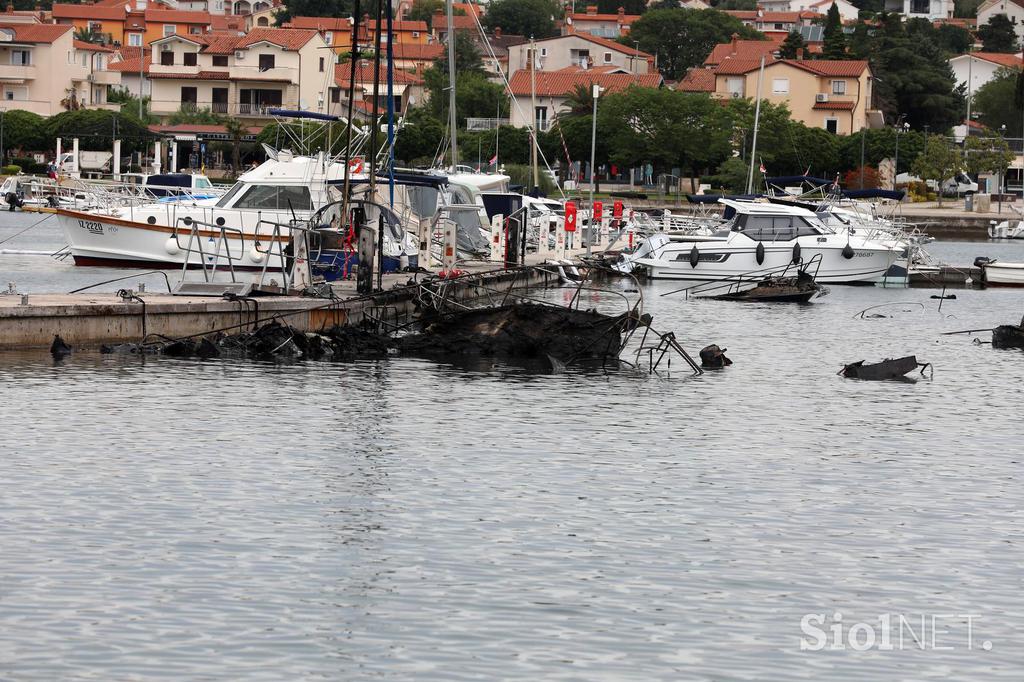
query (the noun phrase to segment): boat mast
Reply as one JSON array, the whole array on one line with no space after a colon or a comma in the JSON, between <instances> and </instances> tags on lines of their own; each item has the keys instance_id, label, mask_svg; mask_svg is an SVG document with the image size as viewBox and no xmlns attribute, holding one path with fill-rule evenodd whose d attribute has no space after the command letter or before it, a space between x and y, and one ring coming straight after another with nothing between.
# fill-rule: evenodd
<instances>
[{"instance_id":1,"label":"boat mast","mask_svg":"<svg viewBox=\"0 0 1024 682\"><path fill-rule=\"evenodd\" d=\"M760 62L760 67L757 84L755 115L749 173L748 175L747 194L753 193L754 164L757 163L756 157L757 139L761 101L761 90L765 64L765 58L762 54Z\"/></svg>"},{"instance_id":2,"label":"boat mast","mask_svg":"<svg viewBox=\"0 0 1024 682\"><path fill-rule=\"evenodd\" d=\"M446 0L448 38L449 94L449 119L452 172L454 173L458 163L457 138L456 91L455 35L453 16L453 0Z\"/></svg>"},{"instance_id":3,"label":"boat mast","mask_svg":"<svg viewBox=\"0 0 1024 682\"><path fill-rule=\"evenodd\" d=\"M344 152L344 176L342 214L344 220L348 219L350 187L350 174L354 108L354 92L356 76L356 59L358 52L358 34L360 14L360 0L354 0L354 12L352 22L352 31L349 57L350 61L350 80L348 90L348 95L346 129L346 142Z\"/></svg>"},{"instance_id":4,"label":"boat mast","mask_svg":"<svg viewBox=\"0 0 1024 682\"><path fill-rule=\"evenodd\" d=\"M537 115L536 92L536 83L535 76L537 65L536 43L531 35L530 64L532 122L531 129L532 133L531 156L531 165L533 173L533 179L534 195L539 189L539 171L537 153L538 138L537 137Z\"/></svg>"}]
</instances>

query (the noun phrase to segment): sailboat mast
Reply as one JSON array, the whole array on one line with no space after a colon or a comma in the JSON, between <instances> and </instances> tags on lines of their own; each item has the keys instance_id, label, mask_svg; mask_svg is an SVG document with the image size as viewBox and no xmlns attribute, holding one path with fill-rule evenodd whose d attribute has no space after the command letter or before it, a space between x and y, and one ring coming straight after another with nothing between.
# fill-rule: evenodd
<instances>
[{"instance_id":1,"label":"sailboat mast","mask_svg":"<svg viewBox=\"0 0 1024 682\"><path fill-rule=\"evenodd\" d=\"M532 123L531 128L532 132L531 157L531 165L533 173L533 186L535 190L539 188L539 171L537 155L538 138L537 135L537 114L536 91L536 81L535 76L537 65L536 43L531 35L530 63Z\"/></svg>"},{"instance_id":2,"label":"sailboat mast","mask_svg":"<svg viewBox=\"0 0 1024 682\"><path fill-rule=\"evenodd\" d=\"M446 0L447 23L448 33L449 99L449 120L452 166L453 173L458 165L457 139L456 92L455 88L456 80L455 43L455 30L453 16L453 0Z\"/></svg>"},{"instance_id":3,"label":"sailboat mast","mask_svg":"<svg viewBox=\"0 0 1024 682\"><path fill-rule=\"evenodd\" d=\"M756 157L757 139L761 101L761 88L765 65L765 58L762 54L760 62L760 67L757 84L756 102L750 165L747 187L747 194L751 194L753 190L754 165L757 161Z\"/></svg>"}]
</instances>

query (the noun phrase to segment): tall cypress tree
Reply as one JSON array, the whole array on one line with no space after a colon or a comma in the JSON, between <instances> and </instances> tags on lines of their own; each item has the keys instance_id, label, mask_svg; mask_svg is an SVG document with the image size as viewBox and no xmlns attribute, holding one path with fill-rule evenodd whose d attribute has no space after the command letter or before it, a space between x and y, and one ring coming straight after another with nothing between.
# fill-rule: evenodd
<instances>
[{"instance_id":1,"label":"tall cypress tree","mask_svg":"<svg viewBox=\"0 0 1024 682\"><path fill-rule=\"evenodd\" d=\"M846 59L847 44L838 7L834 2L827 13L824 29L822 59Z\"/></svg>"},{"instance_id":2,"label":"tall cypress tree","mask_svg":"<svg viewBox=\"0 0 1024 682\"><path fill-rule=\"evenodd\" d=\"M779 53L781 58L786 59L796 59L798 56L798 50L802 49L806 54L807 50L807 45L798 31L792 30L780 46Z\"/></svg>"}]
</instances>

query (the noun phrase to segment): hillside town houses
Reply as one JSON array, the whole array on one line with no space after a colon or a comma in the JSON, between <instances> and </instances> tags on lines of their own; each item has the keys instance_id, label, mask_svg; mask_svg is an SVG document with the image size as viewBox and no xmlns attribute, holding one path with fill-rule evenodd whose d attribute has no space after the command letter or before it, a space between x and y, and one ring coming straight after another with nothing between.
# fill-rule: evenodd
<instances>
[{"instance_id":1,"label":"hillside town houses","mask_svg":"<svg viewBox=\"0 0 1024 682\"><path fill-rule=\"evenodd\" d=\"M355 117L366 120L388 103L382 91L374 102L374 84L386 81L385 66L374 71L373 52L386 44L385 30L366 14L361 15L358 34L353 38L353 17L280 16L282 0L88 0L80 4L55 3L50 10L0 12L0 79L4 109L24 109L47 117L68 109L120 109L111 96L144 97L163 130L176 135L211 134L210 130L189 133L188 124L165 125L170 118L196 111L237 118L254 130L270 122L270 110L278 108L337 114L347 113L350 96ZM761 0L756 9L724 12L764 36L760 40L741 39L738 35L711 47L703 63L667 81L659 70L658 58L629 38L640 16L571 2L556 19L557 35L537 39L505 32L499 27L483 32L486 4L458 3L451 25L443 12L424 20L408 18L413 2L402 2L394 26L394 108L402 117L428 101L427 71L446 54L446 42L452 33L464 34L477 46L487 79L507 87L508 119L485 119L484 128L502 123L548 131L575 93L597 87L605 94L633 88L667 88L706 95L715 100L762 97L767 102L786 105L793 119L840 136L889 125L875 101L875 77L867 60L821 58L825 15L835 7L848 35L863 18L850 0ZM967 92L974 93L1004 68L1020 68L1021 55L981 51L950 57L949 67ZM953 20L953 0L885 0L886 9L903 17L975 27L973 20ZM1024 40L1024 0L986 0L979 6L978 23L1001 13L1010 19L1018 36ZM799 54L784 59L779 52L792 33L802 38ZM709 11L705 0L688 0L680 5L696 11ZM350 60L356 51L355 74Z\"/></svg>"}]
</instances>

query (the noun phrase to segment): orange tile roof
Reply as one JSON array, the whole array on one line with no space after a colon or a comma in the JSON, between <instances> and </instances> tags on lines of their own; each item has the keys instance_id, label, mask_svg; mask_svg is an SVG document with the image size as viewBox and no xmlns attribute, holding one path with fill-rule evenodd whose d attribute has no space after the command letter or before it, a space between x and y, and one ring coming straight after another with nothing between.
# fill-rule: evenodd
<instances>
[{"instance_id":1,"label":"orange tile roof","mask_svg":"<svg viewBox=\"0 0 1024 682\"><path fill-rule=\"evenodd\" d=\"M284 29L280 28L253 28L248 34L240 38L237 47L242 48L261 42L269 42L288 50L297 50L319 35L315 30Z\"/></svg>"},{"instance_id":2,"label":"orange tile roof","mask_svg":"<svg viewBox=\"0 0 1024 682\"><path fill-rule=\"evenodd\" d=\"M637 75L631 74L610 74L581 69L574 72L565 70L553 71L537 71L535 75L536 85L536 95L541 96L568 96L579 86L587 87L596 83L608 92L622 91L632 85L653 88L659 87L662 83L662 77L657 73ZM510 90L513 95L531 95L531 75L529 70L519 70L514 73L510 81Z\"/></svg>"},{"instance_id":3,"label":"orange tile roof","mask_svg":"<svg viewBox=\"0 0 1024 682\"><path fill-rule=\"evenodd\" d=\"M813 106L813 110L853 110L855 105L854 101L831 101L829 102L816 102Z\"/></svg>"},{"instance_id":4,"label":"orange tile roof","mask_svg":"<svg viewBox=\"0 0 1024 682\"><path fill-rule=\"evenodd\" d=\"M572 20L573 24L581 21L602 22L616 22L627 25L630 25L641 17L638 15L612 13L575 13L567 13L566 18Z\"/></svg>"},{"instance_id":5,"label":"orange tile roof","mask_svg":"<svg viewBox=\"0 0 1024 682\"><path fill-rule=\"evenodd\" d=\"M233 53L236 46L244 36L229 34L208 34L201 37L205 47L201 50L205 53L210 54L224 55ZM197 38L197 35L190 38Z\"/></svg>"},{"instance_id":6,"label":"orange tile roof","mask_svg":"<svg viewBox=\"0 0 1024 682\"><path fill-rule=\"evenodd\" d=\"M211 15L210 20L210 25L214 31L239 31L244 33L246 28L245 18L237 15Z\"/></svg>"},{"instance_id":7,"label":"orange tile roof","mask_svg":"<svg viewBox=\"0 0 1024 682\"><path fill-rule=\"evenodd\" d=\"M473 16L467 15L453 15L453 22L456 30L475 30L477 21ZM434 13L431 25L435 31L442 31L446 32L448 28L447 17L445 13Z\"/></svg>"},{"instance_id":8,"label":"orange tile roof","mask_svg":"<svg viewBox=\"0 0 1024 682\"><path fill-rule=\"evenodd\" d=\"M737 40L716 45L710 54L704 61L704 65L717 65L729 59L752 60L759 61L762 55L770 56L779 49L781 41L773 40L762 41L754 40Z\"/></svg>"},{"instance_id":9,"label":"orange tile roof","mask_svg":"<svg viewBox=\"0 0 1024 682\"><path fill-rule=\"evenodd\" d=\"M418 60L434 60L440 58L445 50L445 46L440 43L425 44L407 43L395 43L393 46L394 55L396 59ZM382 57L386 53L382 52Z\"/></svg>"},{"instance_id":10,"label":"orange tile roof","mask_svg":"<svg viewBox=\"0 0 1024 682\"><path fill-rule=\"evenodd\" d=\"M750 59L729 58L713 68L716 74L729 75L741 75L760 68L760 57L756 60ZM765 62L766 66L771 64L777 60L773 56L767 55Z\"/></svg>"},{"instance_id":11,"label":"orange tile roof","mask_svg":"<svg viewBox=\"0 0 1024 682\"><path fill-rule=\"evenodd\" d=\"M864 60L793 60L788 59L779 61L823 76L848 77L859 77L868 67L868 62Z\"/></svg>"},{"instance_id":12,"label":"orange tile roof","mask_svg":"<svg viewBox=\"0 0 1024 682\"><path fill-rule=\"evenodd\" d=\"M997 53L975 52L970 55L995 64L1007 67L1016 68L1020 68L1022 64L1022 60L1020 56L1013 54Z\"/></svg>"},{"instance_id":13,"label":"orange tile roof","mask_svg":"<svg viewBox=\"0 0 1024 682\"><path fill-rule=\"evenodd\" d=\"M372 61L368 60L360 60L356 66L355 80L357 84L372 84L374 80L374 73ZM334 81L336 86L345 89L349 88L351 69L351 62L345 62L335 65ZM411 85L422 84L423 80L417 76L401 69L392 69L394 84L406 84ZM381 63L379 73L379 82L382 88L387 84L387 71L385 65Z\"/></svg>"},{"instance_id":14,"label":"orange tile roof","mask_svg":"<svg viewBox=\"0 0 1024 682\"><path fill-rule=\"evenodd\" d=\"M584 40L603 47L623 53L630 56L643 58L650 61L655 60L653 55L622 44L612 40L591 34L586 32L576 33L535 40L538 44L547 42L574 38ZM513 44L511 46L525 45L529 44L530 40L524 40Z\"/></svg>"},{"instance_id":15,"label":"orange tile roof","mask_svg":"<svg viewBox=\"0 0 1024 682\"><path fill-rule=\"evenodd\" d=\"M74 26L70 24L56 24L2 23L2 17L0 17L0 27L14 32L14 42L39 43L52 43L70 31L74 30Z\"/></svg>"},{"instance_id":16,"label":"orange tile roof","mask_svg":"<svg viewBox=\"0 0 1024 682\"><path fill-rule=\"evenodd\" d=\"M142 60L137 56L125 58L123 55L121 60L109 64L107 70L131 74L138 74L140 70L140 60L141 62L142 70L144 74L150 74L150 62L147 60Z\"/></svg>"},{"instance_id":17,"label":"orange tile roof","mask_svg":"<svg viewBox=\"0 0 1024 682\"><path fill-rule=\"evenodd\" d=\"M682 80L678 83L677 90L688 92L714 92L716 88L716 76L714 70L703 68L694 68L689 70Z\"/></svg>"},{"instance_id":18,"label":"orange tile roof","mask_svg":"<svg viewBox=\"0 0 1024 682\"><path fill-rule=\"evenodd\" d=\"M190 24L196 24L209 25L211 22L211 16L209 12L176 10L170 9L153 9L147 8L144 15L146 22L165 23Z\"/></svg>"},{"instance_id":19,"label":"orange tile roof","mask_svg":"<svg viewBox=\"0 0 1024 682\"><path fill-rule=\"evenodd\" d=\"M54 4L51 11L54 19L81 19L104 20L125 20L126 12L123 3L110 6L75 4Z\"/></svg>"},{"instance_id":20,"label":"orange tile roof","mask_svg":"<svg viewBox=\"0 0 1024 682\"><path fill-rule=\"evenodd\" d=\"M114 48L107 46L75 39L74 38L73 43L74 48L85 51L100 52L111 53L115 52Z\"/></svg>"}]
</instances>

